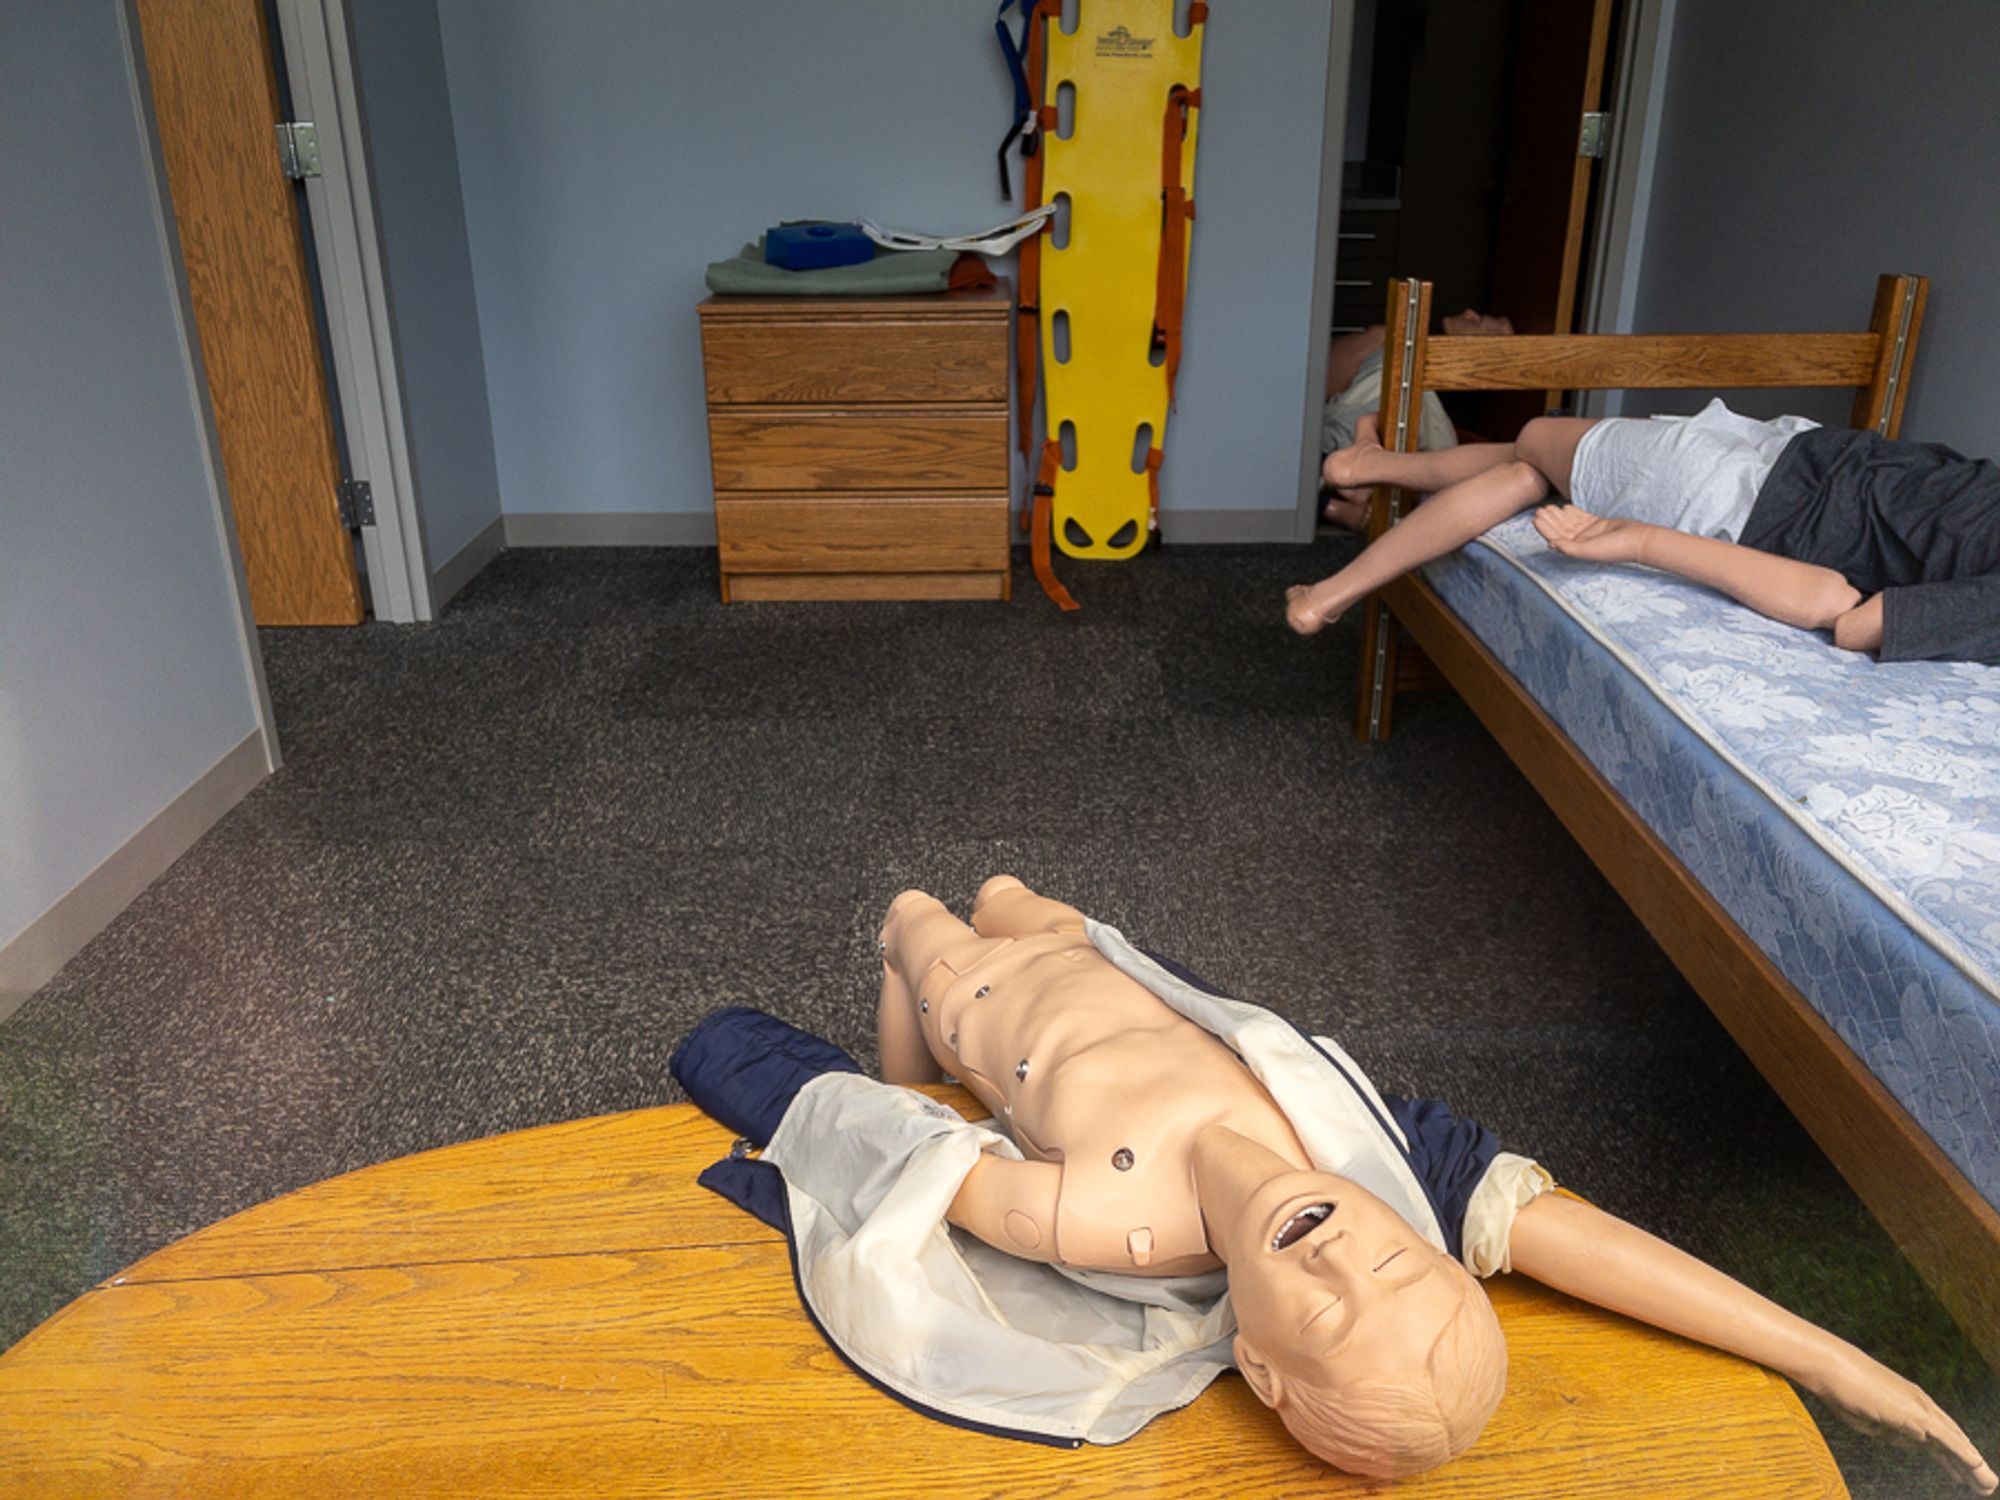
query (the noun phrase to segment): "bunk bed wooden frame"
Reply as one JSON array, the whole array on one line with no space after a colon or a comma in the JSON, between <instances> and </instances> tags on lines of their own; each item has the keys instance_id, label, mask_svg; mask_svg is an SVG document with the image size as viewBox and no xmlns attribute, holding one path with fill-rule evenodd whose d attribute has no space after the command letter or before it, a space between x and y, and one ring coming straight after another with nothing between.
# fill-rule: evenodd
<instances>
[{"instance_id":1,"label":"bunk bed wooden frame","mask_svg":"<svg viewBox=\"0 0 2000 1500\"><path fill-rule=\"evenodd\" d=\"M1362 668L1355 723L1358 738L1381 741L1391 728L1396 689L1443 680L1458 691L1817 1142L1992 1365L2000 1366L2000 1215L1521 685L1422 578L1412 574L1386 587L1364 606ZM1403 452L1416 448L1421 399L1426 391L1857 387L1851 423L1897 435L1929 288L1922 277L1887 275L1880 278L1867 332L1693 336L1636 335L1429 337L1431 283L1392 281L1384 354L1381 430L1385 444ZM1376 491L1371 537L1391 526L1414 497L1387 487Z\"/></svg>"}]
</instances>

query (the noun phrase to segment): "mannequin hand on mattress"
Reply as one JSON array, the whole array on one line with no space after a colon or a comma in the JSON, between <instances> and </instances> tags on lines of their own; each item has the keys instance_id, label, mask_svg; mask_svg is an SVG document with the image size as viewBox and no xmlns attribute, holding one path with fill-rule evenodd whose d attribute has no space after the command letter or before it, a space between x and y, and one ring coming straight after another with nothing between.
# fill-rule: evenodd
<instances>
[{"instance_id":1,"label":"mannequin hand on mattress","mask_svg":"<svg viewBox=\"0 0 2000 1500\"><path fill-rule=\"evenodd\" d=\"M1644 522L1596 516L1573 505L1545 505L1533 512L1533 526L1552 549L1565 556L1603 563L1643 563L1647 534L1658 529Z\"/></svg>"}]
</instances>

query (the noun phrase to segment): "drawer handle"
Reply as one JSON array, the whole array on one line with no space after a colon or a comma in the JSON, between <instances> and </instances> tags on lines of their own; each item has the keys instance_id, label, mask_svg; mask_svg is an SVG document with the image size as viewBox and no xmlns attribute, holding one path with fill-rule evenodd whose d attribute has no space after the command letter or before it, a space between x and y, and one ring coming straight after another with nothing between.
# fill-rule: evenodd
<instances>
[{"instance_id":1,"label":"drawer handle","mask_svg":"<svg viewBox=\"0 0 2000 1500\"><path fill-rule=\"evenodd\" d=\"M1337 231L1338 240L1367 241L1374 241L1378 236L1373 232L1345 231Z\"/></svg>"},{"instance_id":2,"label":"drawer handle","mask_svg":"<svg viewBox=\"0 0 2000 1500\"><path fill-rule=\"evenodd\" d=\"M1376 286L1377 282L1369 278L1355 279L1349 279L1335 278L1335 287L1351 287L1368 288Z\"/></svg>"}]
</instances>

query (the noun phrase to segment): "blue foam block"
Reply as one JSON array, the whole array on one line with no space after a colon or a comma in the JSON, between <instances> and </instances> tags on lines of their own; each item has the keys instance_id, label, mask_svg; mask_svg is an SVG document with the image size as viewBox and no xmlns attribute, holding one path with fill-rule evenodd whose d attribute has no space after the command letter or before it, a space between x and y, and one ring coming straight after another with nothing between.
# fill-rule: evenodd
<instances>
[{"instance_id":1,"label":"blue foam block","mask_svg":"<svg viewBox=\"0 0 2000 1500\"><path fill-rule=\"evenodd\" d=\"M775 227L767 230L764 241L766 263L793 270L804 270L861 263L873 259L875 244L855 224L802 224Z\"/></svg>"}]
</instances>

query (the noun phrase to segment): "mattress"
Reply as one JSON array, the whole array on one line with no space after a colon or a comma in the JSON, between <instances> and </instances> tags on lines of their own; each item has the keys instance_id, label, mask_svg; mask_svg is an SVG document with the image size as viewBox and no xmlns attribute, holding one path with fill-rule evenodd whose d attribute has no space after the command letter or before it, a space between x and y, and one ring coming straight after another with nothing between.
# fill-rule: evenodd
<instances>
[{"instance_id":1,"label":"mattress","mask_svg":"<svg viewBox=\"0 0 2000 1500\"><path fill-rule=\"evenodd\" d=\"M1581 563L1548 550L1524 514L1425 570L1428 581L1989 1201L2000 1208L2000 668L1948 663L1880 664L1817 635L1767 620L1714 592L1643 568Z\"/></svg>"}]
</instances>

